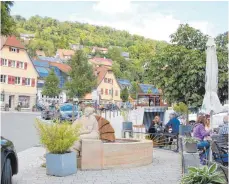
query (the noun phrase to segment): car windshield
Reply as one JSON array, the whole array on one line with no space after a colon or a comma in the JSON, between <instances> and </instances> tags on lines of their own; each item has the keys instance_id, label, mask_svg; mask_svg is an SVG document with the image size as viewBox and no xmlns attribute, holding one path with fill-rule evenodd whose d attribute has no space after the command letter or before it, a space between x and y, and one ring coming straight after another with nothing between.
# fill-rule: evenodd
<instances>
[{"instance_id":1,"label":"car windshield","mask_svg":"<svg viewBox=\"0 0 229 184\"><path fill-rule=\"evenodd\" d=\"M61 107L60 106L60 110L63 111L72 111L72 105L65 105ZM77 110L77 108L78 107L74 106L74 110Z\"/></svg>"}]
</instances>

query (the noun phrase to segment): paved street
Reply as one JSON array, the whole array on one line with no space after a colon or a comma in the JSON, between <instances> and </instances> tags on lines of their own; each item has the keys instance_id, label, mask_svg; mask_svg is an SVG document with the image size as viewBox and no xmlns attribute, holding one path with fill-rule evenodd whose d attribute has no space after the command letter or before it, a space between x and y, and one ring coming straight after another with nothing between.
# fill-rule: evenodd
<instances>
[{"instance_id":1,"label":"paved street","mask_svg":"<svg viewBox=\"0 0 229 184\"><path fill-rule=\"evenodd\" d=\"M12 141L14 144L17 152L19 152L32 147L40 143L39 142L39 141L36 129L34 125L35 119L40 113L24 112L1 112L1 135L6 138Z\"/></svg>"},{"instance_id":2,"label":"paved street","mask_svg":"<svg viewBox=\"0 0 229 184\"><path fill-rule=\"evenodd\" d=\"M145 166L127 169L100 170L92 171L83 171L79 170L76 174L65 177L55 177L46 175L46 169L40 166L45 161L42 159L45 152L45 149L41 147L34 147L19 153L18 155L19 161L19 174L13 177L13 184L128 184L178 184L181 177L181 156L179 153L175 153L171 151L166 150L154 149L153 158L153 163L149 165Z\"/></svg>"}]
</instances>

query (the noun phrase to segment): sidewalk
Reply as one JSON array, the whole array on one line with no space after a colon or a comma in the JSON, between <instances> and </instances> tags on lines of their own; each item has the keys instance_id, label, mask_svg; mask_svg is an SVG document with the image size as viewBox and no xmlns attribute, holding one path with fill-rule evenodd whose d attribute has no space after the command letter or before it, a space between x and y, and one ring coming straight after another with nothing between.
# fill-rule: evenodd
<instances>
[{"instance_id":1,"label":"sidewalk","mask_svg":"<svg viewBox=\"0 0 229 184\"><path fill-rule=\"evenodd\" d=\"M45 152L45 149L41 147L34 147L29 149L22 152L18 153L19 167L19 172L17 176L13 176L13 184L128 184L180 184L179 180L181 177L181 156L179 153L175 153L171 151L166 150L154 149L153 156L153 163L149 165L141 167L127 169L107 170L85 171L78 170L76 174L70 176L64 177L55 177L46 175L46 169L40 166L44 162L42 158Z\"/></svg>"}]
</instances>

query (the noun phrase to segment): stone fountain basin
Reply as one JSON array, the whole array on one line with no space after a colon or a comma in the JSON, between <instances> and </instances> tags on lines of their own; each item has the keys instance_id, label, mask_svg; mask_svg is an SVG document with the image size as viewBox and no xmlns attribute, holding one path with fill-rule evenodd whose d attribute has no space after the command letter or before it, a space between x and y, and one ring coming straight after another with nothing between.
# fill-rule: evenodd
<instances>
[{"instance_id":1,"label":"stone fountain basin","mask_svg":"<svg viewBox=\"0 0 229 184\"><path fill-rule=\"evenodd\" d=\"M128 168L147 165L153 162L153 145L151 140L145 140L123 139L118 139L114 142L102 142L101 140L97 140L83 139L82 142L82 148L81 157L78 161L78 165L82 170L101 169Z\"/></svg>"}]
</instances>

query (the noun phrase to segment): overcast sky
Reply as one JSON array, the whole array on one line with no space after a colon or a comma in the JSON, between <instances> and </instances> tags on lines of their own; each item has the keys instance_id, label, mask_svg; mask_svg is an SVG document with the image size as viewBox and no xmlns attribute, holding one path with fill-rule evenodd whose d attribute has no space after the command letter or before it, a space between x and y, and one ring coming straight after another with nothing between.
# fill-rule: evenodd
<instances>
[{"instance_id":1,"label":"overcast sky","mask_svg":"<svg viewBox=\"0 0 229 184\"><path fill-rule=\"evenodd\" d=\"M23 2L15 2L15 3L11 10L11 15L20 15L26 18L36 15L52 17L62 21L66 20L73 21L85 22L96 25L105 25L122 30L126 30L133 34L141 35L152 39L169 41L169 35L176 31L179 24L183 23L187 23L194 27L199 29L203 32L212 36L216 36L217 34L226 32L228 29L228 2L205 2L207 1L199 2L183 2L179 1L175 2L167 2L163 1L159 2L155 1L147 2L137 2L125 0L120 1L120 0L104 0L100 1L94 2L83 1L72 1L66 2L57 1Z\"/></svg>"}]
</instances>

